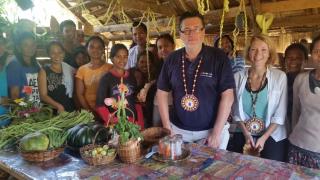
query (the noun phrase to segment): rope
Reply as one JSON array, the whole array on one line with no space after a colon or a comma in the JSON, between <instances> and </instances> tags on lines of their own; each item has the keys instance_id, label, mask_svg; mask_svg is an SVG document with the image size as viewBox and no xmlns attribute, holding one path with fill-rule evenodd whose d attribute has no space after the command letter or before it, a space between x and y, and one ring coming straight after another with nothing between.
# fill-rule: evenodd
<instances>
[{"instance_id":1,"label":"rope","mask_svg":"<svg viewBox=\"0 0 320 180\"><path fill-rule=\"evenodd\" d=\"M219 42L219 46L221 47L222 38L223 28L224 24L225 12L229 12L229 0L224 0L224 4L222 12L222 15L220 23L220 27Z\"/></svg>"},{"instance_id":2,"label":"rope","mask_svg":"<svg viewBox=\"0 0 320 180\"><path fill-rule=\"evenodd\" d=\"M209 4L209 0L197 0L197 2L198 10L201 15L205 15L206 14L210 11Z\"/></svg>"},{"instance_id":3,"label":"rope","mask_svg":"<svg viewBox=\"0 0 320 180\"><path fill-rule=\"evenodd\" d=\"M235 29L233 31L233 36L234 44L233 55L231 56L235 57L236 55L236 45L238 40L237 38L239 34L240 30L242 27L238 26L241 24L238 24L239 19L236 19L239 18L244 18L244 23L245 39L245 45L247 41L247 34L248 30L247 21L247 17L246 13L245 2L244 0L240 0L239 10L238 11L235 21ZM242 16L243 14L243 17Z\"/></svg>"},{"instance_id":4,"label":"rope","mask_svg":"<svg viewBox=\"0 0 320 180\"><path fill-rule=\"evenodd\" d=\"M186 7L184 2L182 1L184 0L179 0L180 5L181 3L182 8L184 11L188 11L188 8Z\"/></svg>"},{"instance_id":5,"label":"rope","mask_svg":"<svg viewBox=\"0 0 320 180\"><path fill-rule=\"evenodd\" d=\"M154 12L149 9L149 11L148 15L151 20L151 22L155 28L156 31L158 35L160 35L159 28L158 30L158 25L156 20L156 16Z\"/></svg>"},{"instance_id":6,"label":"rope","mask_svg":"<svg viewBox=\"0 0 320 180\"><path fill-rule=\"evenodd\" d=\"M256 21L262 31L263 32L261 33L266 35L268 30L272 23L274 18L274 15L270 13L264 13L266 14L258 15L256 17Z\"/></svg>"},{"instance_id":7,"label":"rope","mask_svg":"<svg viewBox=\"0 0 320 180\"><path fill-rule=\"evenodd\" d=\"M149 47L150 33L150 25L149 27L150 21L150 8L148 8L147 13L148 11L147 16L147 38L146 42L147 40L146 47L147 63L147 69L148 77L148 81L149 83L151 78L150 73L150 68L149 64L150 66L149 59L149 49L148 51Z\"/></svg>"},{"instance_id":8,"label":"rope","mask_svg":"<svg viewBox=\"0 0 320 180\"><path fill-rule=\"evenodd\" d=\"M125 12L123 7L121 7L120 18L121 20L122 18L123 23L129 23L131 20L130 19Z\"/></svg>"},{"instance_id":9,"label":"rope","mask_svg":"<svg viewBox=\"0 0 320 180\"><path fill-rule=\"evenodd\" d=\"M98 18L98 20L102 20L106 19L105 23L103 24L106 25L109 23L109 22L111 18L114 13L114 10L117 5L118 3L119 5L119 1L115 2L115 0L112 0L110 3L108 8L106 12L103 16ZM112 7L113 5L113 9Z\"/></svg>"},{"instance_id":10,"label":"rope","mask_svg":"<svg viewBox=\"0 0 320 180\"><path fill-rule=\"evenodd\" d=\"M77 5L72 7L72 6L68 9L73 8L79 6L83 12L84 11L89 12L89 11L85 6L83 0L77 0L76 4Z\"/></svg>"},{"instance_id":11,"label":"rope","mask_svg":"<svg viewBox=\"0 0 320 180\"><path fill-rule=\"evenodd\" d=\"M170 33L175 41L176 37L176 17L174 14L169 20L167 27L170 27Z\"/></svg>"}]
</instances>

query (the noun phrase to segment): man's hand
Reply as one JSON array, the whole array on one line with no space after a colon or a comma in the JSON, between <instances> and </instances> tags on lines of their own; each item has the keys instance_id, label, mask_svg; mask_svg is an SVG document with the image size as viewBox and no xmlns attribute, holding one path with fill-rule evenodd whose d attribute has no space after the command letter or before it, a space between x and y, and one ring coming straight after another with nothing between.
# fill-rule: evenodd
<instances>
[{"instance_id":1,"label":"man's hand","mask_svg":"<svg viewBox=\"0 0 320 180\"><path fill-rule=\"evenodd\" d=\"M163 128L167 129L168 131L169 129L171 136L173 133L173 132L171 128L170 123L167 125L163 125Z\"/></svg>"},{"instance_id":2,"label":"man's hand","mask_svg":"<svg viewBox=\"0 0 320 180\"><path fill-rule=\"evenodd\" d=\"M221 140L220 135L216 135L212 133L210 134L209 135L207 139L207 145L210 147L215 148L219 148L221 142L220 142Z\"/></svg>"},{"instance_id":3,"label":"man's hand","mask_svg":"<svg viewBox=\"0 0 320 180\"><path fill-rule=\"evenodd\" d=\"M157 97L159 111L162 123L164 128L168 129L172 134L172 131L169 118L168 100L168 94L170 93L159 89L157 90L156 99Z\"/></svg>"}]
</instances>

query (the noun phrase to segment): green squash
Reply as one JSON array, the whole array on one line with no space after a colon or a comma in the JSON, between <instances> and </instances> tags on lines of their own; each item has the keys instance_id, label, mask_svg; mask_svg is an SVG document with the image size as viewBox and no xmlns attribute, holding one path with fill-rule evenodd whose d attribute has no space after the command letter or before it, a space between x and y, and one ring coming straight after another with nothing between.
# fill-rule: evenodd
<instances>
[{"instance_id":1,"label":"green squash","mask_svg":"<svg viewBox=\"0 0 320 180\"><path fill-rule=\"evenodd\" d=\"M98 144L105 143L109 141L111 137L111 133L109 132L109 128L105 128L103 125L95 124L80 124L68 130L67 145L73 148L79 148L89 144L92 144L95 136L98 131L100 130L99 134L97 135L96 142L94 143Z\"/></svg>"},{"instance_id":2,"label":"green squash","mask_svg":"<svg viewBox=\"0 0 320 180\"><path fill-rule=\"evenodd\" d=\"M20 140L20 144L19 145L22 151L44 151L48 149L49 142L49 138L46 135L39 132L34 132L36 133L32 133L25 136Z\"/></svg>"}]
</instances>

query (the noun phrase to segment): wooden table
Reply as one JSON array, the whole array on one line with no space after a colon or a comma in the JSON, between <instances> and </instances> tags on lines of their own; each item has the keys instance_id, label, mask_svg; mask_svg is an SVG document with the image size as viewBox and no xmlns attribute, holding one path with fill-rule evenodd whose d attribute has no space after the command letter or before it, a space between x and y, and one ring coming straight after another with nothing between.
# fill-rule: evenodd
<instances>
[{"instance_id":1,"label":"wooden table","mask_svg":"<svg viewBox=\"0 0 320 180\"><path fill-rule=\"evenodd\" d=\"M0 152L0 168L4 170L19 179L234 179L238 180L247 179L301 179L320 179L320 170L311 169L303 167L255 157L244 155L223 150L217 150L195 144L188 144L191 151L191 156L187 159L183 161L175 163L164 163L156 161L152 159L142 159L138 162L134 164L124 164L116 160L116 161L108 165L95 167L86 165L82 160L71 156L67 154L63 154L57 159L44 163L32 163L25 161L15 152ZM200 170L201 165L208 159L214 159L213 163L209 166Z\"/></svg>"}]
</instances>

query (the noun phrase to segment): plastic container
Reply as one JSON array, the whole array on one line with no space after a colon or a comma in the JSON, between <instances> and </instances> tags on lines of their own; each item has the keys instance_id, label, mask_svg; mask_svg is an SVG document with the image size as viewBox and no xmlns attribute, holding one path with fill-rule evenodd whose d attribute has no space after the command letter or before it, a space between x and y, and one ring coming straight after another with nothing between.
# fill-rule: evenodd
<instances>
[{"instance_id":1,"label":"plastic container","mask_svg":"<svg viewBox=\"0 0 320 180\"><path fill-rule=\"evenodd\" d=\"M164 159L177 160L182 154L183 144L182 135L178 134L177 135L169 136L167 136L163 138L159 141L159 153L162 157Z\"/></svg>"}]
</instances>

